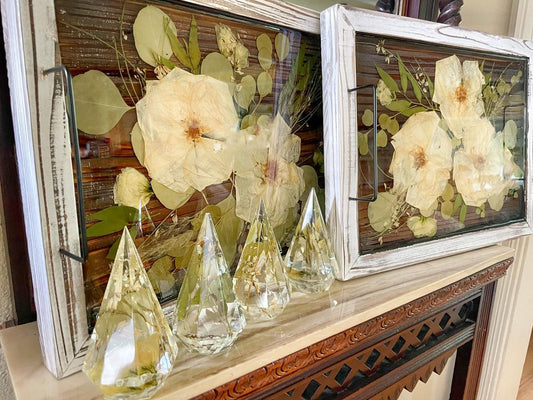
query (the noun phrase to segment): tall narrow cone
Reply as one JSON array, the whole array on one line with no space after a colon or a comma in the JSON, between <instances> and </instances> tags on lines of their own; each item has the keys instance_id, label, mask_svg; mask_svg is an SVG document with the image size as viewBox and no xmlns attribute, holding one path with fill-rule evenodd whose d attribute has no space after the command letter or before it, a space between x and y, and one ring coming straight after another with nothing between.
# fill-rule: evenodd
<instances>
[{"instance_id":1,"label":"tall narrow cone","mask_svg":"<svg viewBox=\"0 0 533 400\"><path fill-rule=\"evenodd\" d=\"M148 399L159 389L170 372L178 352L177 342L165 318L128 230L125 228L123 232L92 336L88 351L82 369L92 382L100 388L106 399Z\"/></svg>"},{"instance_id":2,"label":"tall narrow cone","mask_svg":"<svg viewBox=\"0 0 533 400\"><path fill-rule=\"evenodd\" d=\"M275 317L283 311L289 301L290 295L290 286L288 282L278 244L272 228L267 217L264 203L261 198L257 212L250 226L249 232L236 270L233 282L236 294L246 313L247 318L258 319L270 319Z\"/></svg>"},{"instance_id":3,"label":"tall narrow cone","mask_svg":"<svg viewBox=\"0 0 533 400\"><path fill-rule=\"evenodd\" d=\"M198 236L177 301L175 322L173 331L190 350L206 354L215 354L229 349L243 329L246 323L242 309L236 300L229 271L210 213L206 213L201 227Z\"/></svg>"},{"instance_id":4,"label":"tall narrow cone","mask_svg":"<svg viewBox=\"0 0 533 400\"><path fill-rule=\"evenodd\" d=\"M325 224L314 188L310 192L285 259L287 273L292 287L306 293L314 293L328 290L334 281L334 275L338 268L337 263L328 238Z\"/></svg>"}]
</instances>

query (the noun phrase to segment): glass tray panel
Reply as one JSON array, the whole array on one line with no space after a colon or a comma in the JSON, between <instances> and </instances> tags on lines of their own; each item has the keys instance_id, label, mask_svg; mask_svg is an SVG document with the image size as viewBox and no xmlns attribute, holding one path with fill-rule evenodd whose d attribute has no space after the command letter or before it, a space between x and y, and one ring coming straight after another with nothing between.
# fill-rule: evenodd
<instances>
[{"instance_id":1,"label":"glass tray panel","mask_svg":"<svg viewBox=\"0 0 533 400\"><path fill-rule=\"evenodd\" d=\"M371 90L358 90L357 95L357 111L359 163L357 197L371 197L373 190L373 146L378 144L378 198L376 202L358 202L359 248L361 255L525 220L526 127L527 58L511 56L370 34L356 33L356 86L377 85L378 143L373 142L372 95ZM436 76L436 62L440 65Z\"/></svg>"}]
</instances>

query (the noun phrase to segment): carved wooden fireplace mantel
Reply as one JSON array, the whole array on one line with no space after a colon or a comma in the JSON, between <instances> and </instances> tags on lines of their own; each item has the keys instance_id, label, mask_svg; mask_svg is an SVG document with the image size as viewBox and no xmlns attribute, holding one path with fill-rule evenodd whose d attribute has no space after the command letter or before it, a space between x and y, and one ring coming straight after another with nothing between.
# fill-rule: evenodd
<instances>
[{"instance_id":1,"label":"carved wooden fireplace mantel","mask_svg":"<svg viewBox=\"0 0 533 400\"><path fill-rule=\"evenodd\" d=\"M404 388L412 390L420 380L426 381L432 373L442 371L449 357L457 351L451 399L475 399L480 374L495 283L512 263L514 251L508 247L492 246L486 248L346 282L336 282L329 293L315 296L294 293L291 303L281 316L270 322L249 324L230 352L216 356L195 355L182 350L173 372L154 399L313 399L317 398L396 399ZM82 373L58 381L42 366L35 323L0 331L0 340L5 353L17 398L34 400L55 398L80 400L101 398L97 390Z\"/></svg>"}]
</instances>

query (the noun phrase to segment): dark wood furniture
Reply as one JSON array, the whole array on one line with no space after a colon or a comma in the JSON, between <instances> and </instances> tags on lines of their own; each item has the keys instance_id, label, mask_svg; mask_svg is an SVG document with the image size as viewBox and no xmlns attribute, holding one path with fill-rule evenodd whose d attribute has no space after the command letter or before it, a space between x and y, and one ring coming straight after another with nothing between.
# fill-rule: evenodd
<instances>
[{"instance_id":1,"label":"dark wood furniture","mask_svg":"<svg viewBox=\"0 0 533 400\"><path fill-rule=\"evenodd\" d=\"M460 24L461 20L460 10L464 3L464 0L405 0L402 4L402 9L397 11L400 15L427 20L456 26ZM376 3L376 10L388 13L392 13L395 11L397 0L378 0Z\"/></svg>"}]
</instances>

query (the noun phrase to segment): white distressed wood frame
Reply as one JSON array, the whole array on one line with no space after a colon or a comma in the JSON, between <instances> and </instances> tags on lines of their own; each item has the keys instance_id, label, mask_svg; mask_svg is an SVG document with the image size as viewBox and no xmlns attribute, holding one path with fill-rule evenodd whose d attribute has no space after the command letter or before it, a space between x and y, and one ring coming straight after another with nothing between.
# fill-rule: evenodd
<instances>
[{"instance_id":1,"label":"white distressed wood frame","mask_svg":"<svg viewBox=\"0 0 533 400\"><path fill-rule=\"evenodd\" d=\"M533 43L525 40L497 36L436 23L395 16L337 5L321 12L323 93L324 115L324 148L326 191L326 216L334 248L341 267L339 279L346 280L355 277L387 270L481 247L515 237L532 233L533 209L531 194L533 189L529 166L533 158L532 126L528 121L533 121L533 107L527 107L526 138L527 136L525 194L526 214L525 221L442 239L406 246L396 249L361 255L359 249L357 201L348 201L349 196L356 197L358 156L357 143L357 93L348 93L348 89L356 87L356 67L355 38L356 32L383 35L443 45L449 45L516 56L533 57ZM533 104L533 64L529 61L527 79L527 104Z\"/></svg>"},{"instance_id":2,"label":"white distressed wood frame","mask_svg":"<svg viewBox=\"0 0 533 400\"><path fill-rule=\"evenodd\" d=\"M67 123L62 79L60 75L43 76L42 71L61 63L58 48L54 0L0 0L10 88L12 109L26 230L43 360L47 368L59 379L80 370L86 350L88 334L82 267L80 263L60 255L59 249L63 248L75 254L80 251L70 145ZM186 2L273 24L311 33L319 34L319 12L277 0L185 0ZM172 306L165 308L167 315Z\"/></svg>"}]
</instances>

